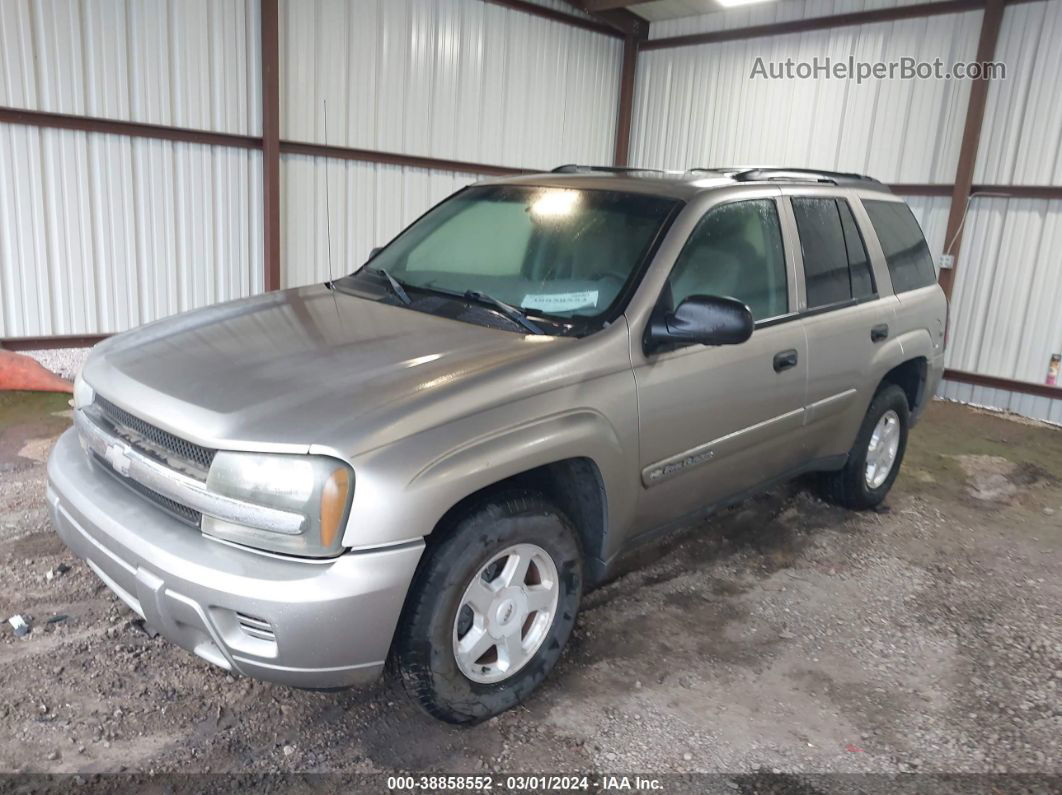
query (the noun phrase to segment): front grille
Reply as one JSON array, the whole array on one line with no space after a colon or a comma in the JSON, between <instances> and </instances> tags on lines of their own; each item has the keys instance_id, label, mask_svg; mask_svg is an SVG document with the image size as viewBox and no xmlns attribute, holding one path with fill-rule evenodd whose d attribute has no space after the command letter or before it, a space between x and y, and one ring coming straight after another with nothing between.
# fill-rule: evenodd
<instances>
[{"instance_id":1,"label":"front grille","mask_svg":"<svg viewBox=\"0 0 1062 795\"><path fill-rule=\"evenodd\" d=\"M109 463L94 452L93 457L102 468L118 482L124 485L156 505L175 518L192 526L200 529L202 516L200 512L173 500L129 478L123 477L116 473Z\"/></svg>"},{"instance_id":2,"label":"front grille","mask_svg":"<svg viewBox=\"0 0 1062 795\"><path fill-rule=\"evenodd\" d=\"M210 468L216 451L190 442L152 425L122 409L98 394L94 400L100 416L112 428L115 433L139 451L167 465L203 480Z\"/></svg>"}]
</instances>

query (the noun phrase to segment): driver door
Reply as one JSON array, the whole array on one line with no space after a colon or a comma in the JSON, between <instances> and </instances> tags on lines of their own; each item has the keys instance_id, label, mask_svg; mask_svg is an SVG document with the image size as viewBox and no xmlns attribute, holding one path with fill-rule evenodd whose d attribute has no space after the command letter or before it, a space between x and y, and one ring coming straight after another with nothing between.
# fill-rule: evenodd
<instances>
[{"instance_id":1,"label":"driver door","mask_svg":"<svg viewBox=\"0 0 1062 795\"><path fill-rule=\"evenodd\" d=\"M690 295L717 295L739 299L751 309L756 325L750 340L736 345L714 346L690 345L649 355L635 369L639 406L640 458L643 493L637 523L643 527L654 527L762 484L796 467L803 459L803 421L807 372L807 340L797 309L793 258L784 251L778 199L761 198L731 202L713 207L700 220L679 255L659 299L656 311L670 311Z\"/></svg>"}]
</instances>

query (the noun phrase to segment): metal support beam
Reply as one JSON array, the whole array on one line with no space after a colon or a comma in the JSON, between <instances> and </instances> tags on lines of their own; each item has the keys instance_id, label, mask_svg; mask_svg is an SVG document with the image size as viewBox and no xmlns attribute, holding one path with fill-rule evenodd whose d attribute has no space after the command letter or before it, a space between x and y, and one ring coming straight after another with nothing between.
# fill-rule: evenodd
<instances>
[{"instance_id":1,"label":"metal support beam","mask_svg":"<svg viewBox=\"0 0 1062 795\"><path fill-rule=\"evenodd\" d=\"M0 338L0 349L12 351L25 351L91 347L110 336L102 333L102 335L57 335L38 337L24 337Z\"/></svg>"},{"instance_id":2,"label":"metal support beam","mask_svg":"<svg viewBox=\"0 0 1062 795\"><path fill-rule=\"evenodd\" d=\"M524 0L483 0L488 3L501 6L572 26L614 37L621 37L625 34L614 25L600 20L588 19L559 11Z\"/></svg>"},{"instance_id":3,"label":"metal support beam","mask_svg":"<svg viewBox=\"0 0 1062 795\"><path fill-rule=\"evenodd\" d=\"M261 0L261 52L263 181L264 285L267 292L279 289L281 285L280 255L281 251L280 232L281 227L280 210L280 143L279 136L280 118L279 95L279 23L278 0Z\"/></svg>"},{"instance_id":4,"label":"metal support beam","mask_svg":"<svg viewBox=\"0 0 1062 795\"><path fill-rule=\"evenodd\" d=\"M529 169L419 156L302 142L280 141L280 151L287 154L298 154L316 157L325 157L425 169L477 174L491 176L537 173L548 169Z\"/></svg>"},{"instance_id":5,"label":"metal support beam","mask_svg":"<svg viewBox=\"0 0 1062 795\"><path fill-rule=\"evenodd\" d=\"M989 86L987 79L973 81L970 90L968 105L945 237L945 253L955 257L952 268L941 271L939 281L946 295L950 301L957 268L957 256L961 243L965 216L968 209ZM982 63L992 60L995 53L1005 6L1005 0L987 0L975 59Z\"/></svg>"},{"instance_id":6,"label":"metal support beam","mask_svg":"<svg viewBox=\"0 0 1062 795\"><path fill-rule=\"evenodd\" d=\"M626 8L652 1L650 0L582 0L582 4L588 12L599 12Z\"/></svg>"},{"instance_id":7,"label":"metal support beam","mask_svg":"<svg viewBox=\"0 0 1062 795\"><path fill-rule=\"evenodd\" d=\"M1062 387L1017 380L962 371L947 369L944 372L944 380L989 388L997 389L1055 399L1062 399Z\"/></svg>"},{"instance_id":8,"label":"metal support beam","mask_svg":"<svg viewBox=\"0 0 1062 795\"><path fill-rule=\"evenodd\" d=\"M261 141L258 137L135 122L6 107L0 107L0 123L106 134L208 145L254 149L261 147Z\"/></svg>"},{"instance_id":9,"label":"metal support beam","mask_svg":"<svg viewBox=\"0 0 1062 795\"><path fill-rule=\"evenodd\" d=\"M637 63L640 40L630 35L625 38L621 74L615 143L614 166L627 166L629 162L629 154Z\"/></svg>"},{"instance_id":10,"label":"metal support beam","mask_svg":"<svg viewBox=\"0 0 1062 795\"><path fill-rule=\"evenodd\" d=\"M568 4L588 15L599 22L617 31L624 37L633 36L640 39L647 39L649 30L649 22L636 14L623 9L605 10L596 10L591 7L593 0L565 0Z\"/></svg>"},{"instance_id":11,"label":"metal support beam","mask_svg":"<svg viewBox=\"0 0 1062 795\"><path fill-rule=\"evenodd\" d=\"M643 51L749 39L859 25L973 11L986 7L986 0L943 0L939 2L929 2L827 16L809 18L694 34L649 40L643 46ZM1011 2L1021 2L1024 0L1011 0Z\"/></svg>"}]
</instances>

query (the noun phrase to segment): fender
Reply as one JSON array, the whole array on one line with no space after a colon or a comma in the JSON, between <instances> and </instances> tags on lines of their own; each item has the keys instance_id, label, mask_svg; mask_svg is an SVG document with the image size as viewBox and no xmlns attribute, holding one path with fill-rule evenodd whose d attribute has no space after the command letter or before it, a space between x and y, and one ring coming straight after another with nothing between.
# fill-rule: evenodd
<instances>
[{"instance_id":1,"label":"fender","mask_svg":"<svg viewBox=\"0 0 1062 795\"><path fill-rule=\"evenodd\" d=\"M933 341L929 331L924 328L917 328L904 333L896 337L895 341L901 345L902 357L895 365L919 357L925 358L928 362L932 360L936 354Z\"/></svg>"},{"instance_id":2,"label":"fender","mask_svg":"<svg viewBox=\"0 0 1062 795\"><path fill-rule=\"evenodd\" d=\"M851 448L871 402L883 377L890 371L903 363L919 357L929 359L932 354L932 341L927 329L916 329L886 340L875 352L874 357L867 362L862 375L861 385L848 394L843 410L837 416L834 443L821 451L822 456L846 454ZM808 424L819 418L813 405L809 409Z\"/></svg>"},{"instance_id":3,"label":"fender","mask_svg":"<svg viewBox=\"0 0 1062 795\"><path fill-rule=\"evenodd\" d=\"M355 496L346 533L356 549L405 542L428 535L448 511L466 497L507 478L546 465L573 458L589 459L597 467L605 492L607 549L619 541L608 529L621 528L632 514L637 490L626 483L631 477L622 465L632 457L631 440L623 440L613 423L597 410L580 408L541 417L470 439L454 424L411 438L423 455L416 457L403 454L404 444L384 448L366 462L355 464ZM425 444L441 450L423 465Z\"/></svg>"}]
</instances>

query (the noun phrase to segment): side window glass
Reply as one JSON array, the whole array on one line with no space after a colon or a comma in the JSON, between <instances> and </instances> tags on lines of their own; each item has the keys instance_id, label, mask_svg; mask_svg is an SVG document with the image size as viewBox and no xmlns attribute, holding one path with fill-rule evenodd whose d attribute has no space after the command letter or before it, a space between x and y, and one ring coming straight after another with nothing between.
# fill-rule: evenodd
<instances>
[{"instance_id":1,"label":"side window glass","mask_svg":"<svg viewBox=\"0 0 1062 795\"><path fill-rule=\"evenodd\" d=\"M840 214L850 273L852 297L859 299L874 295L875 289L866 248L849 204L846 200L838 200L837 204Z\"/></svg>"},{"instance_id":2,"label":"side window glass","mask_svg":"<svg viewBox=\"0 0 1062 795\"><path fill-rule=\"evenodd\" d=\"M808 308L812 309L850 300L852 296L852 287L849 271L849 259L837 204L833 198L793 198L792 203L801 242Z\"/></svg>"},{"instance_id":3,"label":"side window glass","mask_svg":"<svg viewBox=\"0 0 1062 795\"><path fill-rule=\"evenodd\" d=\"M726 204L709 211L699 223L680 254L668 281L673 307L692 295L718 296L735 298L748 305L756 321L788 313L788 298L786 268L777 209L774 200L743 201Z\"/></svg>"},{"instance_id":4,"label":"side window glass","mask_svg":"<svg viewBox=\"0 0 1062 795\"><path fill-rule=\"evenodd\" d=\"M927 286L936 280L932 257L917 221L906 203L894 201L862 200L885 255L895 293Z\"/></svg>"}]
</instances>

